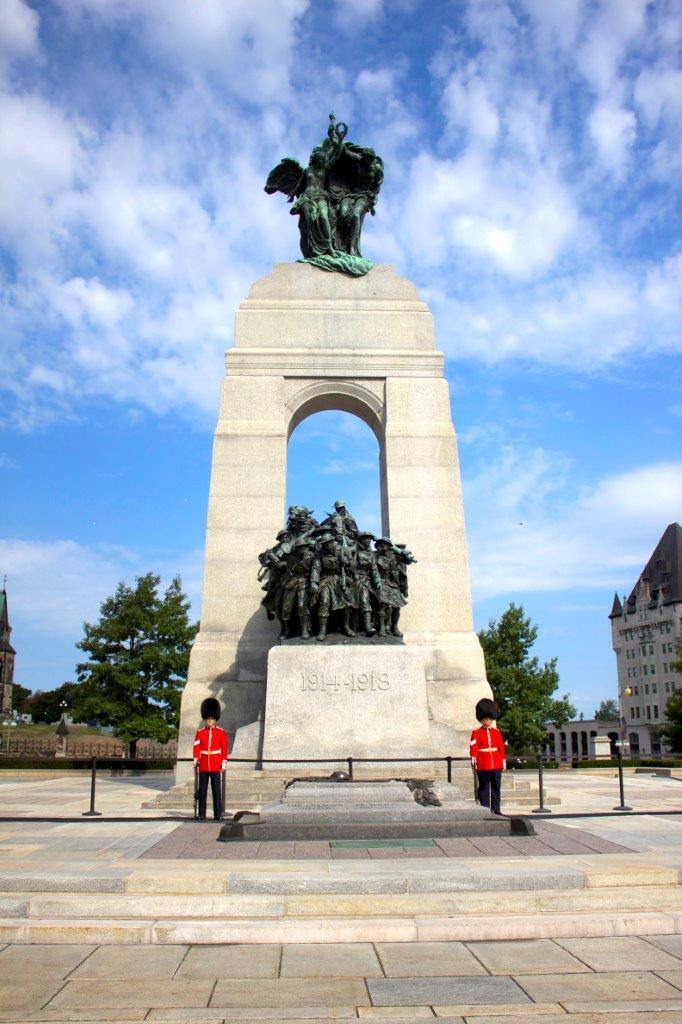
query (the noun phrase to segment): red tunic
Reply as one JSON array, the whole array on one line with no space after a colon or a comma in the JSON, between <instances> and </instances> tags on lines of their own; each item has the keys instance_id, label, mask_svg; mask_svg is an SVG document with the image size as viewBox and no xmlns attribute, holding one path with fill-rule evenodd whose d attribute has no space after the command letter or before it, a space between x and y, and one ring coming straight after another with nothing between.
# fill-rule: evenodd
<instances>
[{"instance_id":1,"label":"red tunic","mask_svg":"<svg viewBox=\"0 0 682 1024\"><path fill-rule=\"evenodd\" d=\"M470 747L472 763L475 768L482 771L493 770L506 770L506 753L502 733L495 727L488 728L480 727L472 732Z\"/></svg>"},{"instance_id":2,"label":"red tunic","mask_svg":"<svg viewBox=\"0 0 682 1024\"><path fill-rule=\"evenodd\" d=\"M194 745L193 753L195 766L198 766L200 772L207 772L220 771L225 768L228 754L227 734L220 726L204 727L197 730Z\"/></svg>"}]
</instances>

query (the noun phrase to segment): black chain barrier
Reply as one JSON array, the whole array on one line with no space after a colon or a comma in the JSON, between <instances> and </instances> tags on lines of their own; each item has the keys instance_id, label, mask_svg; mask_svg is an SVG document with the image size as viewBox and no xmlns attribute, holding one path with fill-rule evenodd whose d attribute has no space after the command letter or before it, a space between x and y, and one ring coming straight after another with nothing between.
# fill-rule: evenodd
<instances>
[{"instance_id":1,"label":"black chain barrier","mask_svg":"<svg viewBox=\"0 0 682 1024\"><path fill-rule=\"evenodd\" d=\"M354 769L358 764L427 763L445 763L448 784L452 782L454 762L470 763L471 759L465 756L440 756L402 757L382 757L288 758L284 759L231 757L229 763L264 765L324 765L345 763L349 779L354 780ZM101 759L92 758L90 762L90 799L89 810L81 813L82 817L121 821L140 821L185 820L178 816L159 817L127 816L105 816L96 809L96 779L98 770L124 769L128 766L140 768L140 760L124 759L107 760L103 765ZM607 816L615 812L638 814L682 814L682 810L675 809L636 811L625 803L623 751L618 747L616 757L603 760L603 767L611 767L615 759L617 767L620 803L610 811L595 811L560 813L554 817L588 817ZM538 806L532 809L531 814L550 815L553 811L545 805L544 764L555 763L557 759L539 749L534 756L537 761ZM0 821L35 820L78 820L71 818L60 818L53 816L15 816L0 815ZM530 759L530 755L509 757L507 762L522 766ZM226 770L223 770L221 783L223 803L225 807L226 781ZM190 757L176 758L176 763L193 763L194 759ZM580 763L574 758L572 763Z\"/></svg>"}]
</instances>

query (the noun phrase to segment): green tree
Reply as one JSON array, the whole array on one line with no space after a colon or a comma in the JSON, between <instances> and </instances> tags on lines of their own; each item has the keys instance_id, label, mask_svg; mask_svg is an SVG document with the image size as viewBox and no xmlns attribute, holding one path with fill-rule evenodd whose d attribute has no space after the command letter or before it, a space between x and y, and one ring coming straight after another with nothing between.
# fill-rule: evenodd
<instances>
[{"instance_id":1,"label":"green tree","mask_svg":"<svg viewBox=\"0 0 682 1024\"><path fill-rule=\"evenodd\" d=\"M487 629L481 630L478 635L484 651L487 674L499 712L499 726L505 736L511 752L520 753L531 751L543 744L546 735L542 724L550 721L561 725L573 717L576 711L567 694L557 700L553 696L560 683L555 658L541 665L537 657L531 656L530 651L537 637L538 629L524 614L523 607L512 603L497 622L491 619Z\"/></svg>"},{"instance_id":2,"label":"green tree","mask_svg":"<svg viewBox=\"0 0 682 1024\"><path fill-rule=\"evenodd\" d=\"M620 718L620 713L618 704L615 699L610 698L608 699L603 699L594 713L594 719L598 721L606 721Z\"/></svg>"},{"instance_id":3,"label":"green tree","mask_svg":"<svg viewBox=\"0 0 682 1024\"><path fill-rule=\"evenodd\" d=\"M23 705L25 712L31 714L34 723L43 722L48 724L59 721L63 710L70 711L74 705L76 694L79 688L76 683L68 681L51 691L38 691L27 698ZM66 710L61 706L66 703Z\"/></svg>"},{"instance_id":4,"label":"green tree","mask_svg":"<svg viewBox=\"0 0 682 1024\"><path fill-rule=\"evenodd\" d=\"M161 578L151 573L137 578L135 588L120 582L115 593L101 604L99 623L84 623L84 637L78 645L89 657L89 661L78 664L77 671L80 684L73 710L82 718L96 718L104 725L111 726L115 735L129 744L129 756L135 757L137 739L145 738L166 742L176 734L179 722L180 698L187 675L190 649L199 625L191 624L188 618L189 604L178 577L174 578L162 597L157 593Z\"/></svg>"},{"instance_id":5,"label":"green tree","mask_svg":"<svg viewBox=\"0 0 682 1024\"><path fill-rule=\"evenodd\" d=\"M24 704L31 696L31 690L19 684L14 683L12 689L12 710L20 713L24 713Z\"/></svg>"},{"instance_id":6,"label":"green tree","mask_svg":"<svg viewBox=\"0 0 682 1024\"><path fill-rule=\"evenodd\" d=\"M674 753L682 753L682 691L677 691L667 700L666 713L668 723L662 731L661 729L661 734L669 743Z\"/></svg>"}]
</instances>

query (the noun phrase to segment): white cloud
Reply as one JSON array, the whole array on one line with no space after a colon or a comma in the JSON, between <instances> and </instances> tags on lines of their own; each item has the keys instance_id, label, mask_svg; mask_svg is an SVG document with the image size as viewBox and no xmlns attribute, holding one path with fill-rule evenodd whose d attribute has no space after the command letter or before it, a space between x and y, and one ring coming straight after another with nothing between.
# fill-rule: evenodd
<instances>
[{"instance_id":1,"label":"white cloud","mask_svg":"<svg viewBox=\"0 0 682 1024\"><path fill-rule=\"evenodd\" d=\"M406 223L410 247L426 265L441 263L454 256L473 256L512 278L528 279L548 270L573 238L579 226L579 216L569 192L553 169L540 165L528 173L512 160L503 158L494 163L472 148L457 160L441 160L424 151L413 163L406 202Z\"/></svg>"},{"instance_id":2,"label":"white cloud","mask_svg":"<svg viewBox=\"0 0 682 1024\"><path fill-rule=\"evenodd\" d=\"M486 145L493 144L499 135L500 121L496 107L491 101L486 84L476 72L462 76L454 74L446 84L443 95L443 105L449 132L460 129L465 131L478 142Z\"/></svg>"},{"instance_id":3,"label":"white cloud","mask_svg":"<svg viewBox=\"0 0 682 1024\"><path fill-rule=\"evenodd\" d=\"M40 20L38 13L21 0L0 0L0 23L2 27L0 34L0 72L6 71L9 64L17 58L33 56L39 52L39 41L38 37Z\"/></svg>"},{"instance_id":4,"label":"white cloud","mask_svg":"<svg viewBox=\"0 0 682 1024\"><path fill-rule=\"evenodd\" d=\"M334 0L334 19L337 24L346 31L364 28L368 22L373 22L380 18L383 12L383 0Z\"/></svg>"},{"instance_id":5,"label":"white cloud","mask_svg":"<svg viewBox=\"0 0 682 1024\"><path fill-rule=\"evenodd\" d=\"M636 119L633 112L609 103L599 103L594 107L589 116L588 123L591 136L596 146L600 158L604 166L619 176L624 175L632 147L636 139Z\"/></svg>"},{"instance_id":6,"label":"white cloud","mask_svg":"<svg viewBox=\"0 0 682 1024\"><path fill-rule=\"evenodd\" d=\"M199 4L194 0L145 0L144 4L136 0L59 0L66 16L74 18L82 14L111 26L120 25L130 26L145 39L150 59L165 65L174 72L181 71L190 79L204 75L216 81L224 91L247 102L264 103L282 101L290 92L289 80L298 21L308 8L309 0L204 0Z\"/></svg>"},{"instance_id":7,"label":"white cloud","mask_svg":"<svg viewBox=\"0 0 682 1024\"><path fill-rule=\"evenodd\" d=\"M3 186L0 192L0 243L12 251L25 269L35 272L36 266L55 260L56 235L61 229L54 205L61 195L75 186L77 174L83 163L84 153L79 130L61 110L35 94L14 95L0 93L0 160L3 170Z\"/></svg>"},{"instance_id":8,"label":"white cloud","mask_svg":"<svg viewBox=\"0 0 682 1024\"><path fill-rule=\"evenodd\" d=\"M0 540L0 565L8 577L12 619L17 628L35 630L47 637L51 635L73 638L74 643L81 637L83 621L97 621L100 603L113 593L119 581L133 582L136 575L151 571L158 572L165 586L176 573L181 576L183 588L192 602L194 613L198 617L202 553L197 551L180 554L175 560L165 555L144 564L139 553L111 545L88 546L71 540L29 541L7 538Z\"/></svg>"},{"instance_id":9,"label":"white cloud","mask_svg":"<svg viewBox=\"0 0 682 1024\"><path fill-rule=\"evenodd\" d=\"M682 503L682 463L662 463L643 466L598 480L595 484L576 488L565 457L538 449L526 452L505 445L497 457L464 483L473 590L479 598L509 594L612 587L622 590L631 586L667 524L677 520Z\"/></svg>"}]
</instances>

